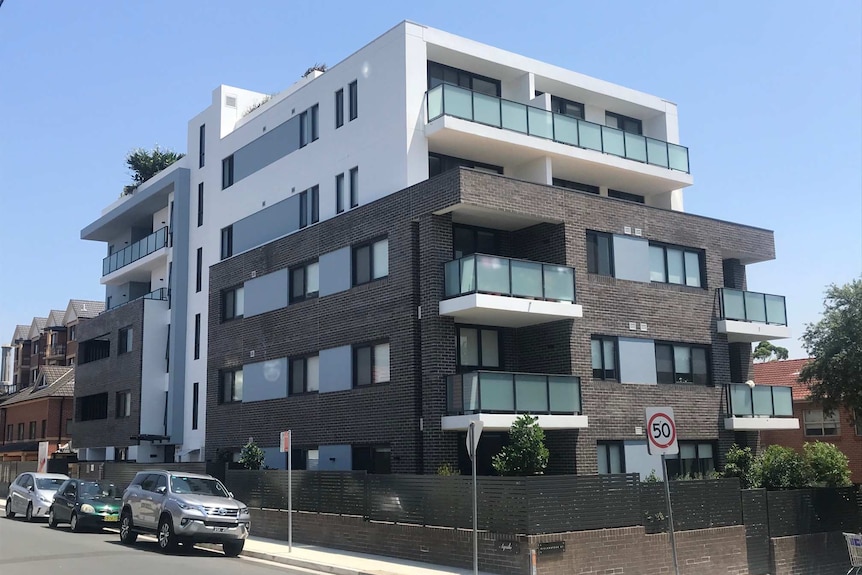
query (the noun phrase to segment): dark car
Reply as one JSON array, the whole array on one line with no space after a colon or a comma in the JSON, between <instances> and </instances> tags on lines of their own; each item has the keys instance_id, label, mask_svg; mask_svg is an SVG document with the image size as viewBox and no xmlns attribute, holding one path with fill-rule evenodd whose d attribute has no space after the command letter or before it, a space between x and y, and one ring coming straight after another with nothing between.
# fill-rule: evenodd
<instances>
[{"instance_id":1,"label":"dark car","mask_svg":"<svg viewBox=\"0 0 862 575\"><path fill-rule=\"evenodd\" d=\"M122 504L122 492L112 483L100 481L90 481L75 479L69 479L61 485L54 496L54 500L49 511L49 527L56 527L58 523L69 523L73 532L77 532L87 527L95 527L100 528L118 522L120 508Z\"/></svg>"}]
</instances>

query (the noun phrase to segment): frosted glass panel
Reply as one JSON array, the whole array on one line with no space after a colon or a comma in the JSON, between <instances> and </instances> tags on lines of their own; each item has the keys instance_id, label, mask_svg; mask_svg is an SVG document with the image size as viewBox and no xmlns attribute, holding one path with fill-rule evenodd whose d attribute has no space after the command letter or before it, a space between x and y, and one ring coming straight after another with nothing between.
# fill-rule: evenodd
<instances>
[{"instance_id":1,"label":"frosted glass panel","mask_svg":"<svg viewBox=\"0 0 862 575\"><path fill-rule=\"evenodd\" d=\"M753 413L753 409L751 397L751 389L746 385L734 385L730 387L731 410L734 416L745 416Z\"/></svg>"},{"instance_id":2,"label":"frosted glass panel","mask_svg":"<svg viewBox=\"0 0 862 575\"><path fill-rule=\"evenodd\" d=\"M465 119L472 120L472 101L471 92L467 90L446 84L444 86L444 106L446 114Z\"/></svg>"},{"instance_id":3,"label":"frosted glass panel","mask_svg":"<svg viewBox=\"0 0 862 575\"><path fill-rule=\"evenodd\" d=\"M661 141L650 138L646 138L647 147L648 161L651 164L658 165L664 167L668 167L668 153L666 143Z\"/></svg>"},{"instance_id":4,"label":"frosted glass panel","mask_svg":"<svg viewBox=\"0 0 862 575\"><path fill-rule=\"evenodd\" d=\"M485 372L480 375L481 395L481 406L483 411L493 411L510 412L514 411L514 390L511 374L500 374Z\"/></svg>"},{"instance_id":5,"label":"frosted glass panel","mask_svg":"<svg viewBox=\"0 0 862 575\"><path fill-rule=\"evenodd\" d=\"M314 356L307 358L306 362L307 390L310 391L319 391L319 356Z\"/></svg>"},{"instance_id":6,"label":"frosted glass panel","mask_svg":"<svg viewBox=\"0 0 862 575\"><path fill-rule=\"evenodd\" d=\"M766 309L766 314L767 322L772 324L787 325L785 299L783 296L765 295Z\"/></svg>"},{"instance_id":7,"label":"frosted glass panel","mask_svg":"<svg viewBox=\"0 0 862 575\"><path fill-rule=\"evenodd\" d=\"M375 279L384 277L388 275L388 240L384 240L378 242L373 245L373 254L372 258L373 264L373 276Z\"/></svg>"},{"instance_id":8,"label":"frosted glass panel","mask_svg":"<svg viewBox=\"0 0 862 575\"><path fill-rule=\"evenodd\" d=\"M495 97L477 93L473 93L474 119L477 122L488 124L499 128L501 124L501 118L500 99Z\"/></svg>"},{"instance_id":9,"label":"frosted glass panel","mask_svg":"<svg viewBox=\"0 0 862 575\"><path fill-rule=\"evenodd\" d=\"M373 379L374 383L385 382L390 381L390 346L389 342L384 344L379 344L374 347L374 356Z\"/></svg>"},{"instance_id":10,"label":"frosted glass panel","mask_svg":"<svg viewBox=\"0 0 862 575\"><path fill-rule=\"evenodd\" d=\"M586 148L601 151L602 149L602 143L601 126L582 121L578 121L579 133L579 138L580 146Z\"/></svg>"},{"instance_id":11,"label":"frosted glass panel","mask_svg":"<svg viewBox=\"0 0 862 575\"><path fill-rule=\"evenodd\" d=\"M528 110L529 132L532 135L549 139L553 139L553 116L551 112L537 108L529 107Z\"/></svg>"},{"instance_id":12,"label":"frosted glass panel","mask_svg":"<svg viewBox=\"0 0 862 575\"><path fill-rule=\"evenodd\" d=\"M664 248L657 246L650 246L649 250L650 258L650 280L656 282L666 282L664 252Z\"/></svg>"},{"instance_id":13,"label":"frosted glass panel","mask_svg":"<svg viewBox=\"0 0 862 575\"><path fill-rule=\"evenodd\" d=\"M774 414L777 416L793 416L792 395L792 390L788 387L772 387L773 397Z\"/></svg>"},{"instance_id":14,"label":"frosted glass panel","mask_svg":"<svg viewBox=\"0 0 862 575\"><path fill-rule=\"evenodd\" d=\"M502 121L502 127L507 129L527 133L527 108L525 105L507 101L501 101Z\"/></svg>"},{"instance_id":15,"label":"frosted glass panel","mask_svg":"<svg viewBox=\"0 0 862 575\"><path fill-rule=\"evenodd\" d=\"M554 300L574 302L575 297L574 288L574 270L570 268L559 266L543 265L545 298Z\"/></svg>"},{"instance_id":16,"label":"frosted glass panel","mask_svg":"<svg viewBox=\"0 0 862 575\"><path fill-rule=\"evenodd\" d=\"M604 150L607 153L625 157L625 150L624 133L620 130L614 128L602 127L603 144Z\"/></svg>"},{"instance_id":17,"label":"frosted glass panel","mask_svg":"<svg viewBox=\"0 0 862 575\"><path fill-rule=\"evenodd\" d=\"M686 285L694 287L701 287L701 280L700 259L699 254L692 252L685 252L685 263Z\"/></svg>"},{"instance_id":18,"label":"frosted glass panel","mask_svg":"<svg viewBox=\"0 0 862 575\"><path fill-rule=\"evenodd\" d=\"M509 282L509 259L486 256L476 256L477 266L477 287L480 292L504 294L508 294L510 289Z\"/></svg>"},{"instance_id":19,"label":"frosted glass panel","mask_svg":"<svg viewBox=\"0 0 862 575\"><path fill-rule=\"evenodd\" d=\"M739 320L745 320L745 306L743 292L738 290L723 289L724 316L726 319Z\"/></svg>"},{"instance_id":20,"label":"frosted glass panel","mask_svg":"<svg viewBox=\"0 0 862 575\"><path fill-rule=\"evenodd\" d=\"M534 413L547 412L548 408L548 396L545 376L527 375L515 375L516 399L516 410L520 413L525 412Z\"/></svg>"},{"instance_id":21,"label":"frosted glass panel","mask_svg":"<svg viewBox=\"0 0 862 575\"><path fill-rule=\"evenodd\" d=\"M475 373L462 375L463 395L463 410L466 412L473 412L478 411L478 395L479 391L478 380L479 376Z\"/></svg>"},{"instance_id":22,"label":"frosted glass panel","mask_svg":"<svg viewBox=\"0 0 862 575\"><path fill-rule=\"evenodd\" d=\"M684 378L691 374L691 348L684 346L674 346L674 366L677 377L677 380Z\"/></svg>"},{"instance_id":23,"label":"frosted glass panel","mask_svg":"<svg viewBox=\"0 0 862 575\"><path fill-rule=\"evenodd\" d=\"M461 286L460 293L469 293L476 290L476 278L475 273L476 259L474 255L461 260Z\"/></svg>"},{"instance_id":24,"label":"frosted glass panel","mask_svg":"<svg viewBox=\"0 0 862 575\"><path fill-rule=\"evenodd\" d=\"M459 363L464 366L479 366L478 330L471 328L461 328L458 330L459 336L459 350L460 354Z\"/></svg>"},{"instance_id":25,"label":"frosted glass panel","mask_svg":"<svg viewBox=\"0 0 862 575\"><path fill-rule=\"evenodd\" d=\"M672 144L668 144L669 166L672 169L687 172L689 171L688 156L688 150L684 147Z\"/></svg>"},{"instance_id":26,"label":"frosted glass panel","mask_svg":"<svg viewBox=\"0 0 862 575\"><path fill-rule=\"evenodd\" d=\"M645 137L627 132L624 133L625 141L625 147L626 157L642 162L646 162L646 146Z\"/></svg>"},{"instance_id":27,"label":"frosted glass panel","mask_svg":"<svg viewBox=\"0 0 862 575\"><path fill-rule=\"evenodd\" d=\"M560 114L555 114L554 117L555 139L560 142L577 146L578 144L578 139L577 120Z\"/></svg>"},{"instance_id":28,"label":"frosted glass panel","mask_svg":"<svg viewBox=\"0 0 862 575\"><path fill-rule=\"evenodd\" d=\"M679 284L683 284L683 275L684 271L683 264L683 252L677 249L667 248L666 251L668 275L667 283Z\"/></svg>"},{"instance_id":29,"label":"frosted glass panel","mask_svg":"<svg viewBox=\"0 0 862 575\"><path fill-rule=\"evenodd\" d=\"M237 288L235 292L235 317L244 315L244 288Z\"/></svg>"},{"instance_id":30,"label":"frosted glass panel","mask_svg":"<svg viewBox=\"0 0 862 575\"><path fill-rule=\"evenodd\" d=\"M766 322L766 316L765 303L763 294L752 292L744 292L746 311L747 318L749 321L760 322Z\"/></svg>"},{"instance_id":31,"label":"frosted glass panel","mask_svg":"<svg viewBox=\"0 0 862 575\"><path fill-rule=\"evenodd\" d=\"M307 274L306 279L307 288L306 286L307 293L315 293L319 291L319 263L308 264L306 271Z\"/></svg>"},{"instance_id":32,"label":"frosted glass panel","mask_svg":"<svg viewBox=\"0 0 862 575\"><path fill-rule=\"evenodd\" d=\"M610 463L610 473L623 473L620 450L620 445L609 445L608 447Z\"/></svg>"},{"instance_id":33,"label":"frosted glass panel","mask_svg":"<svg viewBox=\"0 0 862 575\"><path fill-rule=\"evenodd\" d=\"M427 100L428 112L428 119L430 121L438 117L443 113L442 92L443 89L441 85L429 91Z\"/></svg>"},{"instance_id":34,"label":"frosted glass panel","mask_svg":"<svg viewBox=\"0 0 862 575\"><path fill-rule=\"evenodd\" d=\"M773 414L772 399L772 388L769 386L755 386L752 390L754 414L758 416L770 416Z\"/></svg>"},{"instance_id":35,"label":"frosted glass panel","mask_svg":"<svg viewBox=\"0 0 862 575\"><path fill-rule=\"evenodd\" d=\"M462 262L458 260L456 260L445 263L445 293L446 297L452 297L461 293L459 270L460 271Z\"/></svg>"},{"instance_id":36,"label":"frosted glass panel","mask_svg":"<svg viewBox=\"0 0 862 575\"><path fill-rule=\"evenodd\" d=\"M575 414L580 413L581 409L580 398L580 386L579 379L575 377L559 376L548 376L550 396L550 410L555 413L562 413Z\"/></svg>"},{"instance_id":37,"label":"frosted glass panel","mask_svg":"<svg viewBox=\"0 0 862 575\"><path fill-rule=\"evenodd\" d=\"M680 452L680 459L696 459L696 444L688 444L682 443L679 444Z\"/></svg>"},{"instance_id":38,"label":"frosted glass panel","mask_svg":"<svg viewBox=\"0 0 862 575\"><path fill-rule=\"evenodd\" d=\"M498 342L499 340L497 331L493 330L482 330L481 335L481 342L482 358L481 356L482 367L493 368L500 368Z\"/></svg>"},{"instance_id":39,"label":"frosted glass panel","mask_svg":"<svg viewBox=\"0 0 862 575\"><path fill-rule=\"evenodd\" d=\"M512 260L511 263L512 287L512 295L524 297L543 298L542 281L542 264L530 262Z\"/></svg>"}]
</instances>

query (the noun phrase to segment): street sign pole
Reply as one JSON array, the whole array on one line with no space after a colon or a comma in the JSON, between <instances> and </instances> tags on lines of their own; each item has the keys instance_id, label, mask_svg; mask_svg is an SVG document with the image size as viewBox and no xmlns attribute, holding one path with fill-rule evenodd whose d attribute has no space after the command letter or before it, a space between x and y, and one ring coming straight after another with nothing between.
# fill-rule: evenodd
<instances>
[{"instance_id":1,"label":"street sign pole","mask_svg":"<svg viewBox=\"0 0 862 575\"><path fill-rule=\"evenodd\" d=\"M478 524L477 517L478 513L477 496L477 462L476 453L477 445L484 425L483 421L474 421L469 422L467 437L467 443L468 453L472 461L472 480L473 502L473 571L474 575L478 575Z\"/></svg>"},{"instance_id":2,"label":"street sign pole","mask_svg":"<svg viewBox=\"0 0 862 575\"><path fill-rule=\"evenodd\" d=\"M668 512L668 518L669 534L675 575L680 575L677 554L672 507L666 461L666 454L661 454L662 464L663 481L665 486L665 490Z\"/></svg>"},{"instance_id":3,"label":"street sign pole","mask_svg":"<svg viewBox=\"0 0 862 575\"><path fill-rule=\"evenodd\" d=\"M288 548L289 553L292 553L292 474L292 434L291 430L287 430L288 438L287 464L288 472Z\"/></svg>"},{"instance_id":4,"label":"street sign pole","mask_svg":"<svg viewBox=\"0 0 862 575\"><path fill-rule=\"evenodd\" d=\"M662 477L665 488L665 492L668 515L668 528L675 574L680 575L677 554L669 480L667 469L666 454L679 454L676 425L672 407L651 407L645 409L648 441L648 451L652 456L661 455Z\"/></svg>"}]
</instances>

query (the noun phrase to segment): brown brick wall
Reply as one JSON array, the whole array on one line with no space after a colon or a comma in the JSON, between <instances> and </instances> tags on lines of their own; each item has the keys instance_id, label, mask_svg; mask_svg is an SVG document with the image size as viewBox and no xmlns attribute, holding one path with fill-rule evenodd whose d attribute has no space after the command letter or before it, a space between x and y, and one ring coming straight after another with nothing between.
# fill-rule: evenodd
<instances>
[{"instance_id":1,"label":"brown brick wall","mask_svg":"<svg viewBox=\"0 0 862 575\"><path fill-rule=\"evenodd\" d=\"M772 563L771 575L829 575L846 573L850 566L849 557L844 537L841 533L834 532L774 538L770 540Z\"/></svg>"}]
</instances>

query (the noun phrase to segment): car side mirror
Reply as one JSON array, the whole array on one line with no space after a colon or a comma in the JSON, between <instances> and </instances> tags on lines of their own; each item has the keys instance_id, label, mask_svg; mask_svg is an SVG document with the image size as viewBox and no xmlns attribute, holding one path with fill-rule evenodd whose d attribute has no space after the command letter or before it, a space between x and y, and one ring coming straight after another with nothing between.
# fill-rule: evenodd
<instances>
[{"instance_id":1,"label":"car side mirror","mask_svg":"<svg viewBox=\"0 0 862 575\"><path fill-rule=\"evenodd\" d=\"M161 494L165 494L167 488L164 486L160 486L155 489L156 493Z\"/></svg>"},{"instance_id":2,"label":"car side mirror","mask_svg":"<svg viewBox=\"0 0 862 575\"><path fill-rule=\"evenodd\" d=\"M27 488L29 492L33 492L34 491L34 487L33 485L29 485L31 486L27 486L29 487Z\"/></svg>"}]
</instances>

